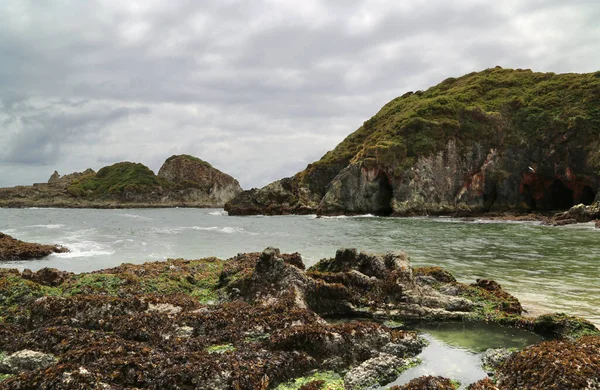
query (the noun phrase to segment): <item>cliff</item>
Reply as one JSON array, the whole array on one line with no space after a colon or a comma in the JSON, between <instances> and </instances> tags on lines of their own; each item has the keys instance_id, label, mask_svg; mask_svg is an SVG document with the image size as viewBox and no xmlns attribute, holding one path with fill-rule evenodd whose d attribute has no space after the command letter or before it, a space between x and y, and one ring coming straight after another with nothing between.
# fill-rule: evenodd
<instances>
[{"instance_id":1,"label":"cliff","mask_svg":"<svg viewBox=\"0 0 600 390\"><path fill-rule=\"evenodd\" d=\"M543 212L567 209L579 203L588 205L595 202L599 184L600 72L589 74L558 74L496 68L455 78L450 78L425 91L409 92L389 102L374 116L322 158L291 178L282 179L263 188L245 192L224 206L231 215L305 213L336 214L355 214L370 213L383 215L474 214L490 211L504 211Z\"/></svg>"},{"instance_id":2,"label":"cliff","mask_svg":"<svg viewBox=\"0 0 600 390\"><path fill-rule=\"evenodd\" d=\"M21 186L10 188L0 188L0 207L60 207L71 208L94 207L100 208L111 207L222 207L224 203L243 191L236 180L197 158L185 155L171 157L163 165L158 176L144 164L129 162L121 162L100 169L97 173L90 169L83 172L60 176L56 170L47 183L38 183L31 186Z\"/></svg>"}]
</instances>

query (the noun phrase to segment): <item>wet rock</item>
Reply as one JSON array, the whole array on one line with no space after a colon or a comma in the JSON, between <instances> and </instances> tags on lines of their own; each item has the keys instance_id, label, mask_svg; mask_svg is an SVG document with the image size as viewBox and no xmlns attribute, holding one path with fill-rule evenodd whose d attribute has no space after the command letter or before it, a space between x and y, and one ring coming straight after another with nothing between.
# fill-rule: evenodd
<instances>
[{"instance_id":1,"label":"wet rock","mask_svg":"<svg viewBox=\"0 0 600 390\"><path fill-rule=\"evenodd\" d=\"M25 269L22 273L22 278L44 285L54 287L61 285L65 281L73 274L69 272L61 271L55 268L43 268L33 273L30 269Z\"/></svg>"},{"instance_id":2,"label":"wet rock","mask_svg":"<svg viewBox=\"0 0 600 390\"><path fill-rule=\"evenodd\" d=\"M548 337L562 339L576 339L586 335L600 335L600 330L597 329L595 325L584 319L567 315L563 313L555 313L553 314L546 314L536 317L533 321L532 328L537 333Z\"/></svg>"},{"instance_id":3,"label":"wet rock","mask_svg":"<svg viewBox=\"0 0 600 390\"><path fill-rule=\"evenodd\" d=\"M351 390L363 389L378 385L384 385L396 379L401 371L419 362L413 359L402 359L395 356L384 353L380 353L379 355L370 359L351 369L344 377L344 384L346 389Z\"/></svg>"},{"instance_id":4,"label":"wet rock","mask_svg":"<svg viewBox=\"0 0 600 390\"><path fill-rule=\"evenodd\" d=\"M0 261L30 260L42 258L54 253L61 253L68 252L68 249L61 246L53 245L45 245L33 243L29 243L18 240L10 236L0 232Z\"/></svg>"},{"instance_id":5,"label":"wet rock","mask_svg":"<svg viewBox=\"0 0 600 390\"><path fill-rule=\"evenodd\" d=\"M482 361L482 366L488 373L488 375L492 374L509 358L516 352L509 350L505 348L500 348L498 349L489 349L484 352L481 357Z\"/></svg>"},{"instance_id":6,"label":"wet rock","mask_svg":"<svg viewBox=\"0 0 600 390\"><path fill-rule=\"evenodd\" d=\"M56 363L57 359L52 355L36 351L28 350L22 350L0 359L0 373L11 374L17 374L23 371L42 369L46 368Z\"/></svg>"}]
</instances>

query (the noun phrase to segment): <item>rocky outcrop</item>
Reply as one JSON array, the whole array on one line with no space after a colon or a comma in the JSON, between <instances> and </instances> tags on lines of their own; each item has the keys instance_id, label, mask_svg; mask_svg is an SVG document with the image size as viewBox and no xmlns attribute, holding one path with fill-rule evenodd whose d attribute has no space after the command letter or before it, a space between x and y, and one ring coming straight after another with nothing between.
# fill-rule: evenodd
<instances>
[{"instance_id":1,"label":"rocky outcrop","mask_svg":"<svg viewBox=\"0 0 600 390\"><path fill-rule=\"evenodd\" d=\"M319 389L326 385L326 377L339 388L357 388L388 383L396 378L401 370L419 362L416 358L426 343L418 334L382 320L431 320L452 319L496 321L511 326L530 327L563 335L577 335L572 340L531 351L526 350L508 359L498 370L498 376L512 389L513 385L550 371L556 373L566 370L568 381L560 380L558 388L577 388L564 383L579 384L581 377L576 368L584 365L584 351L593 364L583 371L593 381L598 368L595 364L595 340L598 330L574 319L559 315L537 321L523 318L516 312L519 308L497 283L483 279L471 285L460 284L449 272L433 267L413 270L407 255L401 252L374 254L345 248L306 271L299 253L285 254L274 248L268 248L261 253L245 253L224 261L214 258L198 260L171 260L141 264L127 264L90 273L74 274L48 269L36 272L0 269L0 388L11 390L38 388L73 389L164 389L259 389L294 388ZM421 377L397 389L452 389L455 385L449 380L437 377ZM561 359L559 354L564 344L577 360ZM434 279L432 284L421 284L414 275ZM337 320L342 314L343 321L327 321L332 313ZM533 357L530 366L520 355ZM2 368L8 356L11 369ZM13 376L1 375L9 369Z\"/></svg>"},{"instance_id":2,"label":"rocky outcrop","mask_svg":"<svg viewBox=\"0 0 600 390\"><path fill-rule=\"evenodd\" d=\"M10 236L0 232L0 261L7 261L30 260L39 259L54 253L61 253L68 252L68 249L64 247L55 245L45 245L34 243L29 243L18 240Z\"/></svg>"},{"instance_id":3,"label":"rocky outcrop","mask_svg":"<svg viewBox=\"0 0 600 390\"><path fill-rule=\"evenodd\" d=\"M237 180L213 167L208 163L198 158L187 155L179 155L168 158L158 172L158 177L166 180L171 183L175 184L180 196L184 198L186 202L191 203L213 204L220 207L243 191Z\"/></svg>"},{"instance_id":4,"label":"rocky outcrop","mask_svg":"<svg viewBox=\"0 0 600 390\"><path fill-rule=\"evenodd\" d=\"M596 201L600 182L600 157L598 153L600 117L595 107L599 104L600 73L588 74L557 74L495 68L447 80L423 92L408 93L391 101L334 149L293 177L236 198L226 205L231 214L256 214L295 213L299 208L326 215L367 213L398 216L435 214L466 215L507 211L544 213L567 209L579 203L590 205Z\"/></svg>"},{"instance_id":5,"label":"rocky outcrop","mask_svg":"<svg viewBox=\"0 0 600 390\"><path fill-rule=\"evenodd\" d=\"M103 168L96 172L90 169L62 176L55 171L46 183L38 183L31 186L20 186L12 188L0 188L0 207L53 207L76 208L181 207L223 207L225 202L241 192L241 188L236 180L212 167L207 163L194 157L184 155L171 157L164 164L158 176L144 164L129 162L120 162Z\"/></svg>"}]
</instances>

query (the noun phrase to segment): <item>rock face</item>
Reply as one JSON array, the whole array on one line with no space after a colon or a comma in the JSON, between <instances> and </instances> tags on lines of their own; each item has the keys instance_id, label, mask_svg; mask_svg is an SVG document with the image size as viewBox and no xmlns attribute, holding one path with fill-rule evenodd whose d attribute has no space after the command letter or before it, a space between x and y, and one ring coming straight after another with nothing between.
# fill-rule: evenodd
<instances>
[{"instance_id":1,"label":"rock face","mask_svg":"<svg viewBox=\"0 0 600 390\"><path fill-rule=\"evenodd\" d=\"M188 192L184 196L188 202L199 202L210 203L221 206L241 193L242 189L237 180L213 167L208 163L197 158L187 155L180 155L178 156L173 156L166 160L158 172L158 177L164 179L181 187L187 187L187 191L181 190L183 192Z\"/></svg>"},{"instance_id":2,"label":"rock face","mask_svg":"<svg viewBox=\"0 0 600 390\"><path fill-rule=\"evenodd\" d=\"M293 177L273 183L262 189L244 193L225 206L231 214L263 214L314 212L327 215L372 213L381 215L474 214L490 211L544 212L568 209L577 204L589 205L595 202L600 182L600 136L600 115L596 108L600 101L600 72L589 74L557 74L495 68L457 78L451 78L423 92L408 93L391 101L334 149Z\"/></svg>"},{"instance_id":3,"label":"rock face","mask_svg":"<svg viewBox=\"0 0 600 390\"><path fill-rule=\"evenodd\" d=\"M42 258L54 253L61 253L68 252L68 249L60 246L52 245L45 245L33 243L29 243L18 240L10 236L0 232L0 261L32 260Z\"/></svg>"},{"instance_id":4,"label":"rock face","mask_svg":"<svg viewBox=\"0 0 600 390\"><path fill-rule=\"evenodd\" d=\"M12 188L0 188L0 207L50 207L83 208L166 207L223 207L224 203L242 191L236 180L212 167L207 163L194 157L184 155L171 157L164 164L158 176L144 164L129 162L121 162L103 168L96 172L90 169L62 176L55 171L46 183L38 183L31 186L20 186Z\"/></svg>"}]
</instances>

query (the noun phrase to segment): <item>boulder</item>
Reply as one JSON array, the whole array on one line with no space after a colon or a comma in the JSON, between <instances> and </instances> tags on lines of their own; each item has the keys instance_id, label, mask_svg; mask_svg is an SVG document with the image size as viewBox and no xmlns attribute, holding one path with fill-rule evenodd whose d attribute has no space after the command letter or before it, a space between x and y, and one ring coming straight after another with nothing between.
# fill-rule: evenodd
<instances>
[{"instance_id":1,"label":"boulder","mask_svg":"<svg viewBox=\"0 0 600 390\"><path fill-rule=\"evenodd\" d=\"M22 350L0 359L0 373L9 374L17 374L23 371L28 371L46 368L56 363L57 361L53 355L30 350Z\"/></svg>"},{"instance_id":2,"label":"boulder","mask_svg":"<svg viewBox=\"0 0 600 390\"><path fill-rule=\"evenodd\" d=\"M0 232L0 261L32 260L42 258L54 253L61 253L68 252L68 249L64 247L55 245L45 245L34 243L29 243L18 240L10 236Z\"/></svg>"}]
</instances>

